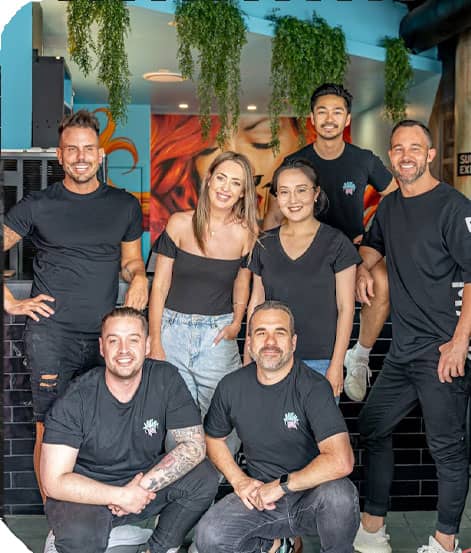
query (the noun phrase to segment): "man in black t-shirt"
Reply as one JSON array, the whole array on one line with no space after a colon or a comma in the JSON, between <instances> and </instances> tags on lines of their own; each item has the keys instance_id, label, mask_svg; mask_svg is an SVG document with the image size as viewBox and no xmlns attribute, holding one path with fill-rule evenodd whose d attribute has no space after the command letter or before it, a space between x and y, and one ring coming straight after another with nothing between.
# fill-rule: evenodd
<instances>
[{"instance_id":1,"label":"man in black t-shirt","mask_svg":"<svg viewBox=\"0 0 471 553\"><path fill-rule=\"evenodd\" d=\"M33 284L30 298L16 300L6 286L4 290L4 306L7 314L27 316L25 336L25 357L31 376L34 415L36 422L36 442L34 456L35 472L42 492L39 477L39 463L44 418L51 404L65 389L74 376L103 363L97 349L101 318L116 305L120 272L129 285L124 304L141 310L147 305L148 287L141 251L142 217L139 201L125 191L108 186L98 180L97 174L104 152L99 145L99 123L94 115L83 109L64 119L59 128L59 146L56 154L65 174L63 181L30 194L13 207L5 217L4 234L4 249L8 250L28 235L36 249L33 267Z\"/></svg>"},{"instance_id":2,"label":"man in black t-shirt","mask_svg":"<svg viewBox=\"0 0 471 553\"><path fill-rule=\"evenodd\" d=\"M428 445L437 468L439 496L436 530L428 545L419 548L421 553L461 552L456 538L467 494L469 461L466 449L466 415L470 386L469 352L471 329L471 202L456 190L432 176L428 167L436 155L429 130L418 121L406 120L397 124L392 132L389 156L400 189L389 196L380 204L375 220L360 249L363 262L357 273L357 293L361 301L367 301L374 291L374 283L369 270L386 255L391 296L392 342L382 370L371 391L359 419L359 430L366 447L367 487L365 510L355 543L355 549L361 553L391 553L384 525L393 473L392 452L392 431L397 424L419 402L423 414Z\"/></svg>"},{"instance_id":3,"label":"man in black t-shirt","mask_svg":"<svg viewBox=\"0 0 471 553\"><path fill-rule=\"evenodd\" d=\"M320 187L325 191L329 200L329 209L320 220L340 230L356 244L360 244L363 236L364 193L367 185L372 185L383 197L398 187L395 181L380 159L370 151L345 142L343 136L344 129L351 122L352 95L341 85L328 83L320 86L313 93L311 99L311 120L316 132L316 141L288 156L285 160L306 159L314 166L317 173ZM386 268L383 262L376 265L372 274L376 286L375 297L362 306L359 340L353 348L347 351L345 362L347 373L344 388L346 394L355 401L361 401L365 398L367 378L371 373L368 365L369 354L381 331L389 313L389 295ZM275 227L282 223L282 216L274 196L270 196L269 209L264 221L264 229Z\"/></svg>"},{"instance_id":4,"label":"man in black t-shirt","mask_svg":"<svg viewBox=\"0 0 471 553\"><path fill-rule=\"evenodd\" d=\"M234 488L234 492L217 503L204 515L196 529L195 542L199 553L218 553L276 551L280 546L278 538L288 538L300 535L319 535L323 550L339 553L353 553L352 542L359 523L359 509L356 489L346 477L352 470L354 460L345 423L334 400L331 387L325 378L294 358L296 339L292 314L287 305L274 301L268 301L255 308L249 323L248 344L254 362L224 377L218 385L204 422L209 457ZM225 441L234 427L241 440L247 461L247 475L235 463Z\"/></svg>"},{"instance_id":5,"label":"man in black t-shirt","mask_svg":"<svg viewBox=\"0 0 471 553\"><path fill-rule=\"evenodd\" d=\"M104 317L99 347L107 366L87 373L74 380L63 395L54 403L45 420L45 431L41 464L41 477L47 497L45 510L52 533L48 538L49 551L55 550L51 544L55 536L55 548L60 553L99 553L106 551L112 526L121 526L160 514L158 525L149 538L147 553L175 553L189 530L210 505L217 491L218 475L205 456L205 441L199 411L176 368L167 362L145 359L149 351L147 322L143 314L135 309L125 307L116 309ZM177 445L166 455L164 444L168 433Z\"/></svg>"}]
</instances>

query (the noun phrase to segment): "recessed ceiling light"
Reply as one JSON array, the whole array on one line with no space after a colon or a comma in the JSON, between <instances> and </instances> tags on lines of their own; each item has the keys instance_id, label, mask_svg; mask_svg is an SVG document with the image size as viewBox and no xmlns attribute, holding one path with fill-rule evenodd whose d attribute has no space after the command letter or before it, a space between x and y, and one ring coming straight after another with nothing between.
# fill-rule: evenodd
<instances>
[{"instance_id":1,"label":"recessed ceiling light","mask_svg":"<svg viewBox=\"0 0 471 553\"><path fill-rule=\"evenodd\" d=\"M184 80L181 74L182 73L172 72L167 69L160 69L155 72L149 72L144 74L143 78L152 82L162 82L164 83L181 82Z\"/></svg>"},{"instance_id":2,"label":"recessed ceiling light","mask_svg":"<svg viewBox=\"0 0 471 553\"><path fill-rule=\"evenodd\" d=\"M178 104L178 106L180 109L188 109L189 105L186 103L182 103Z\"/></svg>"},{"instance_id":3,"label":"recessed ceiling light","mask_svg":"<svg viewBox=\"0 0 471 553\"><path fill-rule=\"evenodd\" d=\"M251 105L247 105L247 110L251 111L255 111L257 110L257 106L253 104L249 104Z\"/></svg>"}]
</instances>

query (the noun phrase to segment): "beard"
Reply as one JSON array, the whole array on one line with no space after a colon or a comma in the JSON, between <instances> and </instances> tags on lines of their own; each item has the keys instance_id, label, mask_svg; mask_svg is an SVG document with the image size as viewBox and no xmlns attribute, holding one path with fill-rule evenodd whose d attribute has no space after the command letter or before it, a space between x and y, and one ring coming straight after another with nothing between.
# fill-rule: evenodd
<instances>
[{"instance_id":1,"label":"beard","mask_svg":"<svg viewBox=\"0 0 471 553\"><path fill-rule=\"evenodd\" d=\"M400 170L395 167L392 167L392 172L397 181L405 185L411 185L416 181L425 173L427 165L426 160L422 165L416 164L415 172L407 175L403 175ZM400 167L399 165L396 167Z\"/></svg>"},{"instance_id":2,"label":"beard","mask_svg":"<svg viewBox=\"0 0 471 553\"><path fill-rule=\"evenodd\" d=\"M249 352L252 358L256 363L257 367L263 370L275 372L281 368L289 362L295 349L291 349L285 352L280 348L274 346L272 347L263 347L256 352L250 349ZM276 353L277 355L266 356L267 351L268 352Z\"/></svg>"}]
</instances>

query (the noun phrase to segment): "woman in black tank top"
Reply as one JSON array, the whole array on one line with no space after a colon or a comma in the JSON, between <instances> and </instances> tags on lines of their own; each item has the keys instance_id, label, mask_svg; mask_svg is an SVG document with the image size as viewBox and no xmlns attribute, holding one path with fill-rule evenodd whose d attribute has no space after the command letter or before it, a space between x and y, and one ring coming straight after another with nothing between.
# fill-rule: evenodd
<instances>
[{"instance_id":1,"label":"woman in black tank top","mask_svg":"<svg viewBox=\"0 0 471 553\"><path fill-rule=\"evenodd\" d=\"M245 266L245 259L251 250L257 235L256 208L256 194L250 164L244 156L231 152L225 152L217 157L210 166L208 174L202 183L197 207L194 211L174 213L170 218L165 231L152 247L158 253L151 296L149 317L151 342L151 358L166 359L177 367L204 416L209 406L215 388L222 376L240 367L240 356L236 341L247 304L249 294L250 272Z\"/></svg>"}]
</instances>

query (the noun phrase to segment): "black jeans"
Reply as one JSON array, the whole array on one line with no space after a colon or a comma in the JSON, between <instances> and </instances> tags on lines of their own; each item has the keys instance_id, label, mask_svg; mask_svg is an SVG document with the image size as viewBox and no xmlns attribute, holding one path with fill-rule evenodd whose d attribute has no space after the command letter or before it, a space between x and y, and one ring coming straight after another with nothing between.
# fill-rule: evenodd
<instances>
[{"instance_id":1,"label":"black jeans","mask_svg":"<svg viewBox=\"0 0 471 553\"><path fill-rule=\"evenodd\" d=\"M132 514L120 517L114 516L106 506L102 506L59 501L48 498L45 507L48 523L55 536L55 547L59 553L101 553L106 550L110 533L113 526L132 524L156 515L160 514L159 522L149 540L148 547L152 553L165 553L170 549L181 545L186 535L208 508L216 495L218 486L218 473L207 459L182 478L158 492L155 499L139 514Z\"/></svg>"},{"instance_id":2,"label":"black jeans","mask_svg":"<svg viewBox=\"0 0 471 553\"><path fill-rule=\"evenodd\" d=\"M422 409L428 446L436 465L438 477L438 511L437 530L446 534L454 534L458 532L468 489L468 462L465 443L466 413L469 396L470 362L466 366L466 376L453 379L452 383L440 383L437 374L438 357L419 359L403 364L399 364L386 360L362 410L359 419L359 430L366 449L367 486L366 491L365 512L379 517L387 514L390 488L393 477L393 457L392 430L419 402Z\"/></svg>"},{"instance_id":3,"label":"black jeans","mask_svg":"<svg viewBox=\"0 0 471 553\"><path fill-rule=\"evenodd\" d=\"M198 553L258 553L269 550L275 538L304 535L320 537L322 553L353 553L353 541L359 526L360 517L357 490L350 480L344 478L322 484L312 489L301 492L295 492L287 494L277 501L275 510L249 510L234 492L217 503L203 516L196 529L195 541Z\"/></svg>"},{"instance_id":4,"label":"black jeans","mask_svg":"<svg viewBox=\"0 0 471 553\"><path fill-rule=\"evenodd\" d=\"M47 412L57 397L63 393L72 379L92 368L103 365L104 361L99 350L98 334L88 334L72 333L53 328L47 328L29 321L24 334L25 352L25 362L31 373L31 382L34 416L36 421L43 421Z\"/></svg>"}]
</instances>

